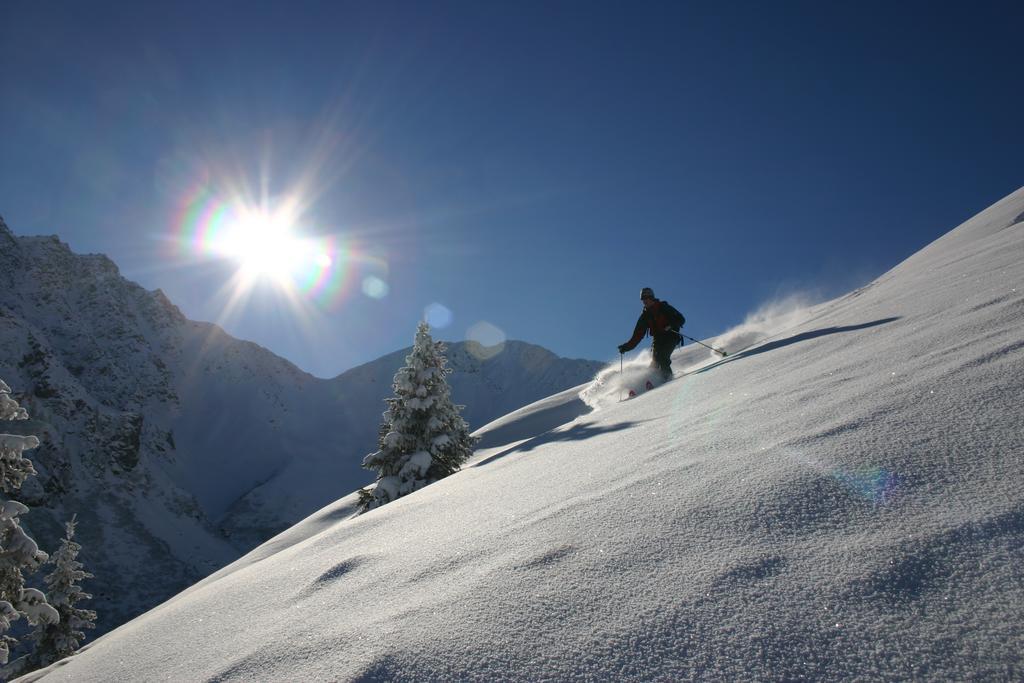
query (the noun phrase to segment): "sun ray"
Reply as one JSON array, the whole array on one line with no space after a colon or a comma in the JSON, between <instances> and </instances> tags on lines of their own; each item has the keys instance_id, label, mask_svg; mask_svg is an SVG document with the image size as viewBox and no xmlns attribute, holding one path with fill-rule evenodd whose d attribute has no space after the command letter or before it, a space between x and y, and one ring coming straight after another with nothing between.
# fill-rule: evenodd
<instances>
[{"instance_id":1,"label":"sun ray","mask_svg":"<svg viewBox=\"0 0 1024 683\"><path fill-rule=\"evenodd\" d=\"M287 334L298 334L316 343L316 331L326 316L333 315L356 296L384 300L392 291L390 254L416 251L415 229L407 229L410 244L401 244L390 223L379 226L325 226L310 218L317 199L336 186L340 174L348 173L349 165L338 166L338 157L350 157L359 138L342 130L340 108L311 130L300 144L306 147L306 160L283 188L275 173L278 160L270 133L257 143L256 165L246 167L233 157L203 158L203 174L194 174L192 186L178 184L184 193L176 219L177 264L190 268L204 268L204 279L225 266L231 269L212 288L207 318L230 330L241 322L272 326L277 320L295 327ZM247 320L246 316L255 314L263 319ZM415 226L415 216L406 219Z\"/></svg>"}]
</instances>

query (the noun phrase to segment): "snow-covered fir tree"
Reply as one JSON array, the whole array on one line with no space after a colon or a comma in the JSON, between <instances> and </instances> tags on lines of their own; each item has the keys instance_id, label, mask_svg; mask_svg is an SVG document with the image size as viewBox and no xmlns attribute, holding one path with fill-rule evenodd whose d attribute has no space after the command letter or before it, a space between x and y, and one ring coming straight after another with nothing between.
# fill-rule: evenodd
<instances>
[{"instance_id":1,"label":"snow-covered fir tree","mask_svg":"<svg viewBox=\"0 0 1024 683\"><path fill-rule=\"evenodd\" d=\"M475 440L470 434L468 425L459 413L462 407L452 404L447 376L452 371L446 367L445 345L432 339L427 322L420 322L413 347L404 367L395 374L393 385L395 396L386 400L388 406L381 429L377 451L365 457L363 467L378 472L375 488L360 490L360 505L366 510L385 504L456 472L472 453Z\"/></svg>"},{"instance_id":2,"label":"snow-covered fir tree","mask_svg":"<svg viewBox=\"0 0 1024 683\"><path fill-rule=\"evenodd\" d=\"M77 521L74 517L66 525L66 534L59 549L52 556L49 563L54 565L54 570L45 577L47 601L59 612L60 623L40 623L32 637L36 642L36 650L29 658L33 668L40 668L71 655L77 651L85 637L84 629L95 629L96 611L78 607L77 603L93 598L90 594L83 591L80 582L93 577L76 558L82 546L73 540Z\"/></svg>"},{"instance_id":3,"label":"snow-covered fir tree","mask_svg":"<svg viewBox=\"0 0 1024 683\"><path fill-rule=\"evenodd\" d=\"M57 610L47 603L46 596L39 590L25 587L24 572L32 573L48 559L47 554L39 549L35 541L26 534L19 521L19 516L28 512L28 507L17 501L0 498L0 664L7 664L11 646L18 642L7 634L12 622L23 616L32 624L55 623L60 620ZM0 434L0 491L9 494L19 489L27 478L36 474L31 462L22 453L39 445L38 437L7 434ZM11 396L11 389L0 379L0 421L27 420L28 414Z\"/></svg>"}]
</instances>

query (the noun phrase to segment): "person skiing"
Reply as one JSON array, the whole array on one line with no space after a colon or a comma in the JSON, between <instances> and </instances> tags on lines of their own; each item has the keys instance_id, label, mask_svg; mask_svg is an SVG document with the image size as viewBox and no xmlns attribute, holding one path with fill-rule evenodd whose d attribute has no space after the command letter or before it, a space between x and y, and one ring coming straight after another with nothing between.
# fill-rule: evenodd
<instances>
[{"instance_id":1,"label":"person skiing","mask_svg":"<svg viewBox=\"0 0 1024 683\"><path fill-rule=\"evenodd\" d=\"M648 333L652 336L652 351L653 357L651 367L658 367L664 380L672 379L671 362L671 353L681 339L680 330L686 318L666 301L657 300L651 287L643 287L641 297L644 308L636 324L633 335L630 340L618 346L620 354L624 353L635 348Z\"/></svg>"}]
</instances>

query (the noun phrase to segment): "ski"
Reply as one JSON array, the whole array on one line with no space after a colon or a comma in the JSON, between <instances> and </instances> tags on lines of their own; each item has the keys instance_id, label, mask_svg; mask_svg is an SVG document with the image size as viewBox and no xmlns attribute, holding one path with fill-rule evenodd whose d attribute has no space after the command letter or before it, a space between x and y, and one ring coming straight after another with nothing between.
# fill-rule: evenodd
<instances>
[{"instance_id":1,"label":"ski","mask_svg":"<svg viewBox=\"0 0 1024 683\"><path fill-rule=\"evenodd\" d=\"M634 389L630 389L626 400L636 397L640 393L653 389L655 386L652 381L648 380L643 388L638 390Z\"/></svg>"}]
</instances>

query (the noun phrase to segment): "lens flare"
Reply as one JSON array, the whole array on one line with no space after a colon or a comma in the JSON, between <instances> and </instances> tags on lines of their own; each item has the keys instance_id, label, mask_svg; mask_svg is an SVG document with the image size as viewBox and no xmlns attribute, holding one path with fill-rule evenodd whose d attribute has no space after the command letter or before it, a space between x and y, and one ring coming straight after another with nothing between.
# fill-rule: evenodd
<instances>
[{"instance_id":1,"label":"lens flare","mask_svg":"<svg viewBox=\"0 0 1024 683\"><path fill-rule=\"evenodd\" d=\"M389 286L384 280L376 276L371 275L364 278L362 285L363 292L368 296L375 299L383 299L389 294Z\"/></svg>"},{"instance_id":2,"label":"lens flare","mask_svg":"<svg viewBox=\"0 0 1024 683\"><path fill-rule=\"evenodd\" d=\"M450 309L439 303L435 302L427 306L424 311L424 319L433 329L441 329L446 327L452 323L453 318L453 314Z\"/></svg>"},{"instance_id":3,"label":"lens flare","mask_svg":"<svg viewBox=\"0 0 1024 683\"><path fill-rule=\"evenodd\" d=\"M353 279L354 265L357 259L355 252L338 238L332 236L319 241L312 248L312 257L305 263L298 279L298 287L305 297L324 310L335 310L352 290L351 284Z\"/></svg>"},{"instance_id":4,"label":"lens flare","mask_svg":"<svg viewBox=\"0 0 1024 683\"><path fill-rule=\"evenodd\" d=\"M900 478L888 470L880 467L868 467L857 470L850 470L839 468L835 469L831 472L832 476L849 490L876 505L883 505L889 503L897 494L900 484Z\"/></svg>"},{"instance_id":5,"label":"lens flare","mask_svg":"<svg viewBox=\"0 0 1024 683\"><path fill-rule=\"evenodd\" d=\"M467 340L477 343L468 345L468 351L483 361L498 355L504 350L506 335L500 328L486 321L481 321L468 328L466 335Z\"/></svg>"},{"instance_id":6,"label":"lens flare","mask_svg":"<svg viewBox=\"0 0 1024 683\"><path fill-rule=\"evenodd\" d=\"M185 255L207 255L216 251L212 245L216 244L228 226L235 222L238 217L229 204L203 186L188 194L175 221L177 238L175 241Z\"/></svg>"},{"instance_id":7,"label":"lens flare","mask_svg":"<svg viewBox=\"0 0 1024 683\"><path fill-rule=\"evenodd\" d=\"M336 310L361 287L363 295L379 300L389 294L387 259L377 254L373 256L336 234L316 237L301 235L304 227L291 207L297 206L299 201L281 201L278 207L254 208L242 200L225 198L205 185L193 189L184 196L174 222L174 242L179 255L191 259L216 259L237 262L238 268L230 284L235 291L227 294L232 302L243 302L252 288L260 281L271 282L288 295L327 311Z\"/></svg>"}]
</instances>

